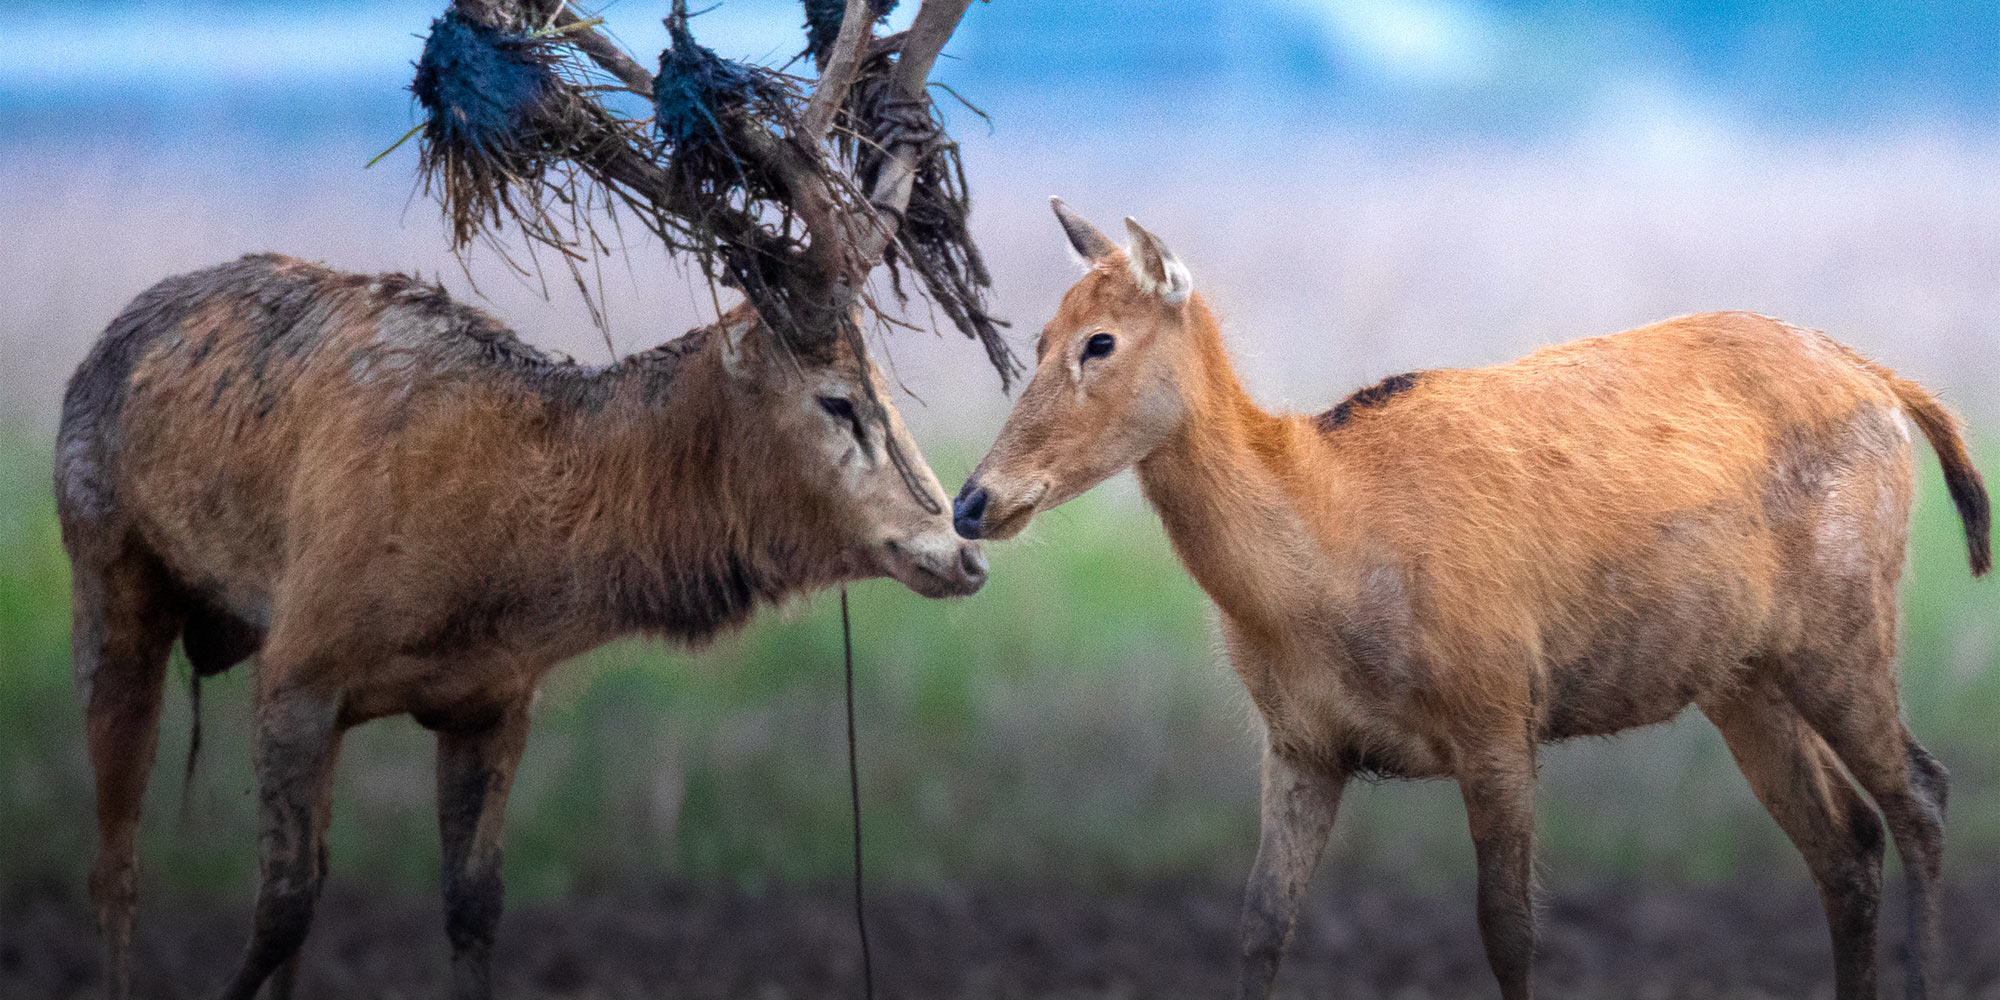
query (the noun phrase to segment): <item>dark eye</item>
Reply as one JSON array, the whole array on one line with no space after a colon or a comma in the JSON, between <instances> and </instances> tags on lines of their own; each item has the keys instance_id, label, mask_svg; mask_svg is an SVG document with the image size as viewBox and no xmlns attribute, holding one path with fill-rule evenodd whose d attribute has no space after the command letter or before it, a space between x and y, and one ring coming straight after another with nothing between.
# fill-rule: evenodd
<instances>
[{"instance_id":1,"label":"dark eye","mask_svg":"<svg viewBox=\"0 0 2000 1000\"><path fill-rule=\"evenodd\" d=\"M1113 350L1115 346L1115 339L1111 334L1099 332L1086 339L1082 358L1088 359L1108 356Z\"/></svg>"},{"instance_id":2,"label":"dark eye","mask_svg":"<svg viewBox=\"0 0 2000 1000\"><path fill-rule=\"evenodd\" d=\"M845 421L858 441L865 443L865 435L863 427L853 403L848 398L823 396L818 398L819 405L827 414L837 420Z\"/></svg>"}]
</instances>

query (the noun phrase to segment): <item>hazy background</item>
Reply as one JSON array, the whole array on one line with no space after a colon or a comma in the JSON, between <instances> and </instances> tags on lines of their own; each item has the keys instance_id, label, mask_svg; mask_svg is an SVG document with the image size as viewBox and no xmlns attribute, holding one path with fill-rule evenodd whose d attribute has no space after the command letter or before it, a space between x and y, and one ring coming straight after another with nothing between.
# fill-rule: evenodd
<instances>
[{"instance_id":1,"label":"hazy background","mask_svg":"<svg viewBox=\"0 0 2000 1000\"><path fill-rule=\"evenodd\" d=\"M936 75L993 116L950 111L976 196L974 228L994 267L997 305L1024 351L1075 272L1044 204L1056 192L1110 231L1131 213L1175 247L1220 312L1252 390L1264 403L1318 411L1359 385L1403 369L1490 363L1548 343L1706 309L1747 308L1824 329L1937 389L1969 417L1992 470L2000 458L2000 7L1987 0L1847 4L1409 0L1002 0L974 5ZM30 3L0 21L0 674L0 889L80 894L92 827L78 716L67 677L67 575L55 537L47 452L62 382L111 315L154 280L253 251L276 250L350 270L415 270L473 298L431 204L413 189L414 146L362 168L416 121L405 85L436 3ZM882 582L855 588L861 739L873 877L903 886L1234 884L1254 850L1255 750L1247 704L1217 652L1206 603L1174 562L1155 521L1123 478L992 552L994 583L970 601L930 605ZM693 657L641 642L616 646L554 676L511 804L509 878L517 899L568 893L639 876L752 887L836 879L847 861L836 620L823 599ZM1553 750L1542 790L1545 881L1555 894L1623 877L1664 884L1766 874L1804 888L1805 876L1703 722ZM1971 582L1928 454L1908 598L1906 685L1913 729L1954 771L1952 877L2000 864L2000 599ZM210 746L185 830L173 822L186 699L172 694L144 852L149 886L246 901L254 838L243 670L209 686ZM437 870L428 739L405 720L357 730L342 762L333 883L428 889ZM1377 881L1456 890L1472 863L1455 790L1435 784L1358 790L1341 820L1320 886ZM954 487L995 431L1008 403L970 343L901 332L884 344L912 398L901 404L943 479ZM603 274L617 349L642 349L707 320L706 295L644 244ZM520 280L479 253L470 267L486 305L533 342L594 361L607 354L573 290ZM795 2L728 0L694 27L722 55L784 61L801 45ZM605 11L611 27L642 56L659 50L664 3L618 0Z\"/></svg>"}]
</instances>

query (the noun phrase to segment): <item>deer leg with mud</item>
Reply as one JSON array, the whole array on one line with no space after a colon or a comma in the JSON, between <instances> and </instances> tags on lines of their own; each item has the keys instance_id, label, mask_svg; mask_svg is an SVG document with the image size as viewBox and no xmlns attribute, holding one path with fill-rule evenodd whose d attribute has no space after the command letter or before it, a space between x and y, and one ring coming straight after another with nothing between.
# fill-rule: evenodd
<instances>
[{"instance_id":1,"label":"deer leg with mud","mask_svg":"<svg viewBox=\"0 0 2000 1000\"><path fill-rule=\"evenodd\" d=\"M1259 848L1248 880L1241 922L1242 960L1239 995L1244 1000L1262 1000L1270 995L1279 964L1291 938L1306 886L1317 866L1332 827L1347 778L1342 774L1325 775L1287 761L1276 748L1266 748L1262 762L1261 825Z\"/></svg>"},{"instance_id":2,"label":"deer leg with mud","mask_svg":"<svg viewBox=\"0 0 2000 1000\"><path fill-rule=\"evenodd\" d=\"M483 1000L491 996L491 952L502 909L503 888L501 878L504 813L509 789L525 746L528 718L526 705L516 705L495 721L465 728L440 729L437 734L437 806L443 851L442 870L446 925L452 951L453 995L459 1000Z\"/></svg>"},{"instance_id":3,"label":"deer leg with mud","mask_svg":"<svg viewBox=\"0 0 2000 1000\"><path fill-rule=\"evenodd\" d=\"M229 1000L251 1000L269 977L273 1000L291 996L298 952L307 935L328 862L325 835L330 812L332 780L341 735L338 702L300 687L260 693L255 755L260 821L259 854L260 885L255 905L251 938L238 972L222 995Z\"/></svg>"}]
</instances>

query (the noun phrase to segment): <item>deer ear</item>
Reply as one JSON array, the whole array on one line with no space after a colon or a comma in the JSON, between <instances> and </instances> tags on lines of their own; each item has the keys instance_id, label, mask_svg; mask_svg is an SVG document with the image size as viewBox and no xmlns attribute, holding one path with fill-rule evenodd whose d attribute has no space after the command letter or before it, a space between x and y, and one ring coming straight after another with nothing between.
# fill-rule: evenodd
<instances>
[{"instance_id":1,"label":"deer ear","mask_svg":"<svg viewBox=\"0 0 2000 1000\"><path fill-rule=\"evenodd\" d=\"M1075 212L1060 197L1050 197L1051 206L1063 228L1072 248L1088 263L1093 264L1117 251L1115 244L1090 223Z\"/></svg>"},{"instance_id":2,"label":"deer ear","mask_svg":"<svg viewBox=\"0 0 2000 1000\"><path fill-rule=\"evenodd\" d=\"M741 379L752 379L760 369L763 352L762 336L757 332L764 326L755 315L725 317L721 325L722 339L722 363L726 372L733 377Z\"/></svg>"},{"instance_id":3,"label":"deer ear","mask_svg":"<svg viewBox=\"0 0 2000 1000\"><path fill-rule=\"evenodd\" d=\"M1127 217L1125 221L1131 238L1128 260L1132 273L1141 290L1158 295L1168 304L1177 305L1185 301L1192 293L1192 278L1188 270L1157 237L1140 226L1134 219Z\"/></svg>"}]
</instances>

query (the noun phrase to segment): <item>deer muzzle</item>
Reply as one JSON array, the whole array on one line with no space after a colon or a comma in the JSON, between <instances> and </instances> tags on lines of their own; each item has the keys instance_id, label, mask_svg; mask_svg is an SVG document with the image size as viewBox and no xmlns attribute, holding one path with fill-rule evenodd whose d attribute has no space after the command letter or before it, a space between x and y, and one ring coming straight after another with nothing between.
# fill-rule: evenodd
<instances>
[{"instance_id":1,"label":"deer muzzle","mask_svg":"<svg viewBox=\"0 0 2000 1000\"><path fill-rule=\"evenodd\" d=\"M1051 494L1048 483L1042 482L1025 489L1008 490L983 483L975 470L975 477L966 482L953 504L953 526L959 536L968 539L1003 540L1020 532L1038 511L1040 503Z\"/></svg>"},{"instance_id":2,"label":"deer muzzle","mask_svg":"<svg viewBox=\"0 0 2000 1000\"><path fill-rule=\"evenodd\" d=\"M897 580L922 596L936 598L968 596L980 590L987 578L988 564L977 542L961 540L947 532L935 532L903 540L889 539L881 544L883 568Z\"/></svg>"}]
</instances>

